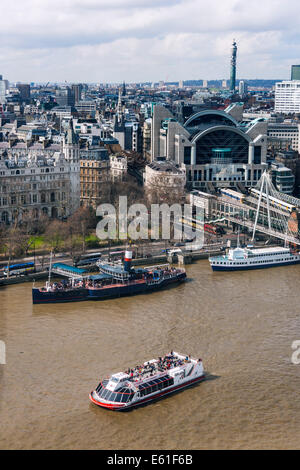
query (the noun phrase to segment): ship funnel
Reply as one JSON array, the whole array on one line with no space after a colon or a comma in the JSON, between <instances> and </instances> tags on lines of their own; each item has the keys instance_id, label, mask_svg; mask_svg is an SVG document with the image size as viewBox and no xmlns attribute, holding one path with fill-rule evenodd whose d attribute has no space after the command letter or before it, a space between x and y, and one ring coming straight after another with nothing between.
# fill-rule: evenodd
<instances>
[{"instance_id":1,"label":"ship funnel","mask_svg":"<svg viewBox=\"0 0 300 470\"><path fill-rule=\"evenodd\" d=\"M129 272L131 268L132 258L132 251L127 250L125 251L124 264L124 270L128 272Z\"/></svg>"}]
</instances>

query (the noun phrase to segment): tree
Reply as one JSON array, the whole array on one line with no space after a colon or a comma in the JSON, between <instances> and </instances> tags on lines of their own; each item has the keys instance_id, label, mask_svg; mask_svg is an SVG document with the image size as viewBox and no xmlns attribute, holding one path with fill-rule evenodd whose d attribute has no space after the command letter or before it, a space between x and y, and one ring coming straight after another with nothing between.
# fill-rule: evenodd
<instances>
[{"instance_id":1,"label":"tree","mask_svg":"<svg viewBox=\"0 0 300 470\"><path fill-rule=\"evenodd\" d=\"M51 250L55 253L59 251L63 246L63 244L66 234L67 230L66 229L65 223L55 219L49 225L46 231L44 239L50 246Z\"/></svg>"},{"instance_id":2,"label":"tree","mask_svg":"<svg viewBox=\"0 0 300 470\"><path fill-rule=\"evenodd\" d=\"M75 235L79 235L82 240L82 251L85 252L86 250L86 238L89 233L91 229L95 229L96 227L97 221L94 209L91 207L87 207L81 206L68 220L67 224L67 228L70 234Z\"/></svg>"}]
</instances>

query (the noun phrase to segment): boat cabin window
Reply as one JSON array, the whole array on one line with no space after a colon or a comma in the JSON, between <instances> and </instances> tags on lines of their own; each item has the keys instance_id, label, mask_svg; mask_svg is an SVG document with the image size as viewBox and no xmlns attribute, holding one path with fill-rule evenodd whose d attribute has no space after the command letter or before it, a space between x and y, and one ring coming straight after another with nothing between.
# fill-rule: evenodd
<instances>
[{"instance_id":1,"label":"boat cabin window","mask_svg":"<svg viewBox=\"0 0 300 470\"><path fill-rule=\"evenodd\" d=\"M132 400L134 393L131 389L127 388L122 388L116 392L112 391L109 390L99 386L96 390L100 398L104 399L108 401L122 403L126 403Z\"/></svg>"}]
</instances>

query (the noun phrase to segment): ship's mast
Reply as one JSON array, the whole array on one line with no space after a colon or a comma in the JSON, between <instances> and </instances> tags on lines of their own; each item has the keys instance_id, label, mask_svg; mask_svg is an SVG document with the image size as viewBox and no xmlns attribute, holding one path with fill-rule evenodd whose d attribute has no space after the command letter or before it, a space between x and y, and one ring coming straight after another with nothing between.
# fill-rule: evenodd
<instances>
[{"instance_id":1,"label":"ship's mast","mask_svg":"<svg viewBox=\"0 0 300 470\"><path fill-rule=\"evenodd\" d=\"M50 257L49 272L48 280L47 285L48 290L50 287L51 278L52 264L52 259L53 253L51 250Z\"/></svg>"}]
</instances>

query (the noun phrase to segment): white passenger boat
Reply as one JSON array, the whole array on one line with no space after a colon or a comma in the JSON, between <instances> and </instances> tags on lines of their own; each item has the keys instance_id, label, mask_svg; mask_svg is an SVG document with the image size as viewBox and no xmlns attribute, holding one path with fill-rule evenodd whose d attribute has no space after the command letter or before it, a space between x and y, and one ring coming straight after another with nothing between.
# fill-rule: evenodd
<instances>
[{"instance_id":1,"label":"white passenger boat","mask_svg":"<svg viewBox=\"0 0 300 470\"><path fill-rule=\"evenodd\" d=\"M141 366L137 366L133 369L129 369L125 372L119 372L100 382L96 389L90 393L90 400L95 404L102 407L113 410L126 410L158 399L162 397L190 386L199 382L205 378L205 374L201 359L195 359L172 351L171 353L165 356L145 362Z\"/></svg>"},{"instance_id":2,"label":"white passenger boat","mask_svg":"<svg viewBox=\"0 0 300 470\"><path fill-rule=\"evenodd\" d=\"M257 269L288 265L300 263L300 255L299 251L292 250L288 248L279 246L277 247L251 248L244 248L238 247L234 249L229 249L228 254L219 256L210 256L209 261L211 266L214 271L227 271L240 270Z\"/></svg>"}]
</instances>

